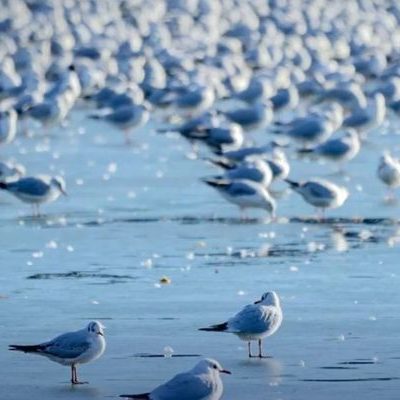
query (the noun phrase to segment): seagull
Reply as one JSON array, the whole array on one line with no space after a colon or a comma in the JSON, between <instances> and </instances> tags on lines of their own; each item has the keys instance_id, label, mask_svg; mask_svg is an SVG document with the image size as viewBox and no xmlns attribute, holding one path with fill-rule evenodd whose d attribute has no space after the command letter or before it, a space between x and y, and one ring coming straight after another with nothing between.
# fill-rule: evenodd
<instances>
[{"instance_id":1,"label":"seagull","mask_svg":"<svg viewBox=\"0 0 400 400\"><path fill-rule=\"evenodd\" d=\"M63 178L58 176L52 177L45 175L40 175L35 177L23 177L18 180L9 182L0 182L0 189L7 191L23 202L32 204L34 211L34 215L39 216L39 204L53 202L62 194L66 196L65 186L65 182Z\"/></svg>"},{"instance_id":2,"label":"seagull","mask_svg":"<svg viewBox=\"0 0 400 400\"><path fill-rule=\"evenodd\" d=\"M333 132L341 126L343 119L343 110L341 106L335 103L333 103L321 113L314 112L307 116L303 117L298 117L287 123L276 122L273 131L276 133L281 133L286 135L303 146L303 148L308 148L313 145L321 143L330 137Z\"/></svg>"},{"instance_id":3,"label":"seagull","mask_svg":"<svg viewBox=\"0 0 400 400\"><path fill-rule=\"evenodd\" d=\"M126 143L129 144L130 142L130 130L145 125L148 121L150 116L146 105L128 105L126 106L122 106L104 115L98 115L96 114L88 116L93 119L99 119L103 120L120 129L124 132L125 136Z\"/></svg>"},{"instance_id":4,"label":"seagull","mask_svg":"<svg viewBox=\"0 0 400 400\"><path fill-rule=\"evenodd\" d=\"M245 108L239 108L234 110L228 111L223 111L219 110L219 113L223 114L226 118L232 122L240 125L245 131L254 130L258 129L271 122L273 118L273 110L270 101L259 101Z\"/></svg>"},{"instance_id":5,"label":"seagull","mask_svg":"<svg viewBox=\"0 0 400 400\"><path fill-rule=\"evenodd\" d=\"M17 131L17 121L18 117L17 113L14 109L10 109L6 111L0 111L0 144L7 144L13 141L16 135Z\"/></svg>"},{"instance_id":6,"label":"seagull","mask_svg":"<svg viewBox=\"0 0 400 400\"><path fill-rule=\"evenodd\" d=\"M342 164L352 159L359 153L360 149L360 143L359 136L357 132L353 130L348 130L342 137L338 138L331 139L317 146L312 149L306 149L301 152L309 154Z\"/></svg>"},{"instance_id":7,"label":"seagull","mask_svg":"<svg viewBox=\"0 0 400 400\"><path fill-rule=\"evenodd\" d=\"M367 107L359 107L354 110L349 116L344 119L343 123L343 127L351 128L355 129L359 131L367 131L373 128L378 127L383 123L386 115L386 106L385 97L380 93L376 93L368 102Z\"/></svg>"},{"instance_id":8,"label":"seagull","mask_svg":"<svg viewBox=\"0 0 400 400\"><path fill-rule=\"evenodd\" d=\"M275 218L276 203L264 186L256 182L244 179L237 180L233 180L217 177L215 178L208 178L202 179L206 184L214 188L228 201L239 206L241 213L241 218L244 219L244 211L248 208L259 208L267 210L271 217Z\"/></svg>"},{"instance_id":9,"label":"seagull","mask_svg":"<svg viewBox=\"0 0 400 400\"><path fill-rule=\"evenodd\" d=\"M245 306L241 311L224 323L213 325L209 327L198 329L202 331L226 332L235 334L242 340L248 342L248 354L249 358L254 357L251 352L251 341L258 341L259 352L258 357L263 359L262 342L264 338L272 335L278 330L281 325L283 318L282 310L280 304L280 300L276 292L267 292L262 295L261 299L252 304Z\"/></svg>"},{"instance_id":10,"label":"seagull","mask_svg":"<svg viewBox=\"0 0 400 400\"><path fill-rule=\"evenodd\" d=\"M167 382L159 386L149 393L137 394L129 394L119 395L123 398L143 400L218 400L222 397L223 391L223 383L219 373L231 374L231 372L222 368L222 366L215 360L207 358L202 360L190 371L178 374Z\"/></svg>"},{"instance_id":11,"label":"seagull","mask_svg":"<svg viewBox=\"0 0 400 400\"><path fill-rule=\"evenodd\" d=\"M297 182L286 179L285 181L290 185L291 189L300 194L305 201L318 209L322 209L323 214L326 208L337 208L343 205L349 194L346 188L336 185L333 183L326 180L319 179L309 180L311 181Z\"/></svg>"},{"instance_id":12,"label":"seagull","mask_svg":"<svg viewBox=\"0 0 400 400\"><path fill-rule=\"evenodd\" d=\"M47 357L51 360L60 364L71 367L71 382L73 385L86 383L88 382L79 382L77 374L77 365L90 362L98 358L104 353L106 346L104 335L104 327L99 321L92 321L83 329L76 331L63 334L49 341L35 345L10 345L9 350L35 354Z\"/></svg>"},{"instance_id":13,"label":"seagull","mask_svg":"<svg viewBox=\"0 0 400 400\"><path fill-rule=\"evenodd\" d=\"M16 180L20 178L25 175L26 172L25 167L20 164L8 162L1 162L0 160L0 182L8 182Z\"/></svg>"},{"instance_id":14,"label":"seagull","mask_svg":"<svg viewBox=\"0 0 400 400\"><path fill-rule=\"evenodd\" d=\"M384 184L388 186L390 192L395 188L400 186L400 161L392 156L389 152L385 152L381 157L379 164L377 173L379 178ZM391 192L389 197L394 197Z\"/></svg>"},{"instance_id":15,"label":"seagull","mask_svg":"<svg viewBox=\"0 0 400 400\"><path fill-rule=\"evenodd\" d=\"M271 183L273 178L273 174L271 169L268 163L261 159L255 159L250 161L245 161L239 164L232 167L225 172L224 177L230 180L236 180L245 179L256 182L264 186L264 187L268 187Z\"/></svg>"}]
</instances>

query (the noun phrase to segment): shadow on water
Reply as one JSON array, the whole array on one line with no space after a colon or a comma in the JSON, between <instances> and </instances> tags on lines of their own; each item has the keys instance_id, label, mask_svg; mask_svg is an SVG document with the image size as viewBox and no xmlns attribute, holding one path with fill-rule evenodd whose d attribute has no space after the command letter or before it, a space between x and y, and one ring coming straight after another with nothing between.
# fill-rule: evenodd
<instances>
[{"instance_id":1,"label":"shadow on water","mask_svg":"<svg viewBox=\"0 0 400 400\"><path fill-rule=\"evenodd\" d=\"M70 271L72 272L60 273L37 273L29 276L25 279L37 280L58 279L78 279L89 278L112 279L119 279L128 280L126 279L133 280L138 278L128 275L122 275L112 274L98 273L78 271Z\"/></svg>"},{"instance_id":2,"label":"shadow on water","mask_svg":"<svg viewBox=\"0 0 400 400\"><path fill-rule=\"evenodd\" d=\"M358 382L370 382L385 381L389 381L400 380L400 378L398 377L375 377L370 378L359 378L337 379L303 379L299 381L306 382L327 383L337 383Z\"/></svg>"}]
</instances>

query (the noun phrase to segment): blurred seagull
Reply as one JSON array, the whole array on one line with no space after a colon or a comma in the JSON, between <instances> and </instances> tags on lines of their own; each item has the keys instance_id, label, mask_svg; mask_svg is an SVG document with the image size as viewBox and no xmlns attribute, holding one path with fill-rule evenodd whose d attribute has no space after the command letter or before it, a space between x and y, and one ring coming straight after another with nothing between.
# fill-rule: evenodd
<instances>
[{"instance_id":1,"label":"blurred seagull","mask_svg":"<svg viewBox=\"0 0 400 400\"><path fill-rule=\"evenodd\" d=\"M98 358L104 353L106 345L104 337L103 325L97 321L91 321L87 327L78 331L63 334L47 342L36 345L10 345L8 350L18 351L40 355L48 358L53 361L63 365L71 367L71 384L82 384L88 382L79 382L77 374L77 367L78 365L90 362Z\"/></svg>"},{"instance_id":2,"label":"blurred seagull","mask_svg":"<svg viewBox=\"0 0 400 400\"><path fill-rule=\"evenodd\" d=\"M276 133L281 133L286 135L303 146L305 148L321 143L329 138L334 131L339 128L343 120L343 108L335 102L321 112L314 112L307 116L296 118L287 123L283 123L277 122L272 130Z\"/></svg>"},{"instance_id":3,"label":"blurred seagull","mask_svg":"<svg viewBox=\"0 0 400 400\"><path fill-rule=\"evenodd\" d=\"M6 111L0 111L0 144L7 144L13 141L16 135L17 131L17 121L18 117L17 113L14 109L10 109Z\"/></svg>"},{"instance_id":4,"label":"blurred seagull","mask_svg":"<svg viewBox=\"0 0 400 400\"><path fill-rule=\"evenodd\" d=\"M381 157L380 160L377 173L379 178L384 184L388 186L389 190L389 198L394 198L393 189L400 186L400 161L392 156L389 152L385 152Z\"/></svg>"},{"instance_id":5,"label":"blurred seagull","mask_svg":"<svg viewBox=\"0 0 400 400\"><path fill-rule=\"evenodd\" d=\"M137 394L129 394L119 395L123 398L142 400L218 400L222 397L223 391L223 383L219 373L231 374L231 372L224 369L216 360L210 359L203 359L190 371L178 374L167 382L159 386L149 393Z\"/></svg>"},{"instance_id":6,"label":"blurred seagull","mask_svg":"<svg viewBox=\"0 0 400 400\"><path fill-rule=\"evenodd\" d=\"M357 131L365 132L373 128L378 127L382 124L385 118L386 112L386 108L385 97L380 93L376 93L373 98L369 100L367 106L362 108L356 108L349 116L344 119L343 123L343 127L356 129Z\"/></svg>"},{"instance_id":7,"label":"blurred seagull","mask_svg":"<svg viewBox=\"0 0 400 400\"><path fill-rule=\"evenodd\" d=\"M262 340L266 337L273 335L280 328L283 318L283 314L280 304L280 300L276 292L267 292L262 295L261 299L252 304L246 306L237 314L226 322L208 327L199 329L202 331L224 332L236 334L242 340L248 342L248 354L249 358L253 357L251 350L251 341L258 341L259 352L258 357L263 359Z\"/></svg>"},{"instance_id":8,"label":"blurred seagull","mask_svg":"<svg viewBox=\"0 0 400 400\"><path fill-rule=\"evenodd\" d=\"M357 132L353 130L348 130L342 137L338 138L331 139L323 143L312 149L303 150L300 152L307 154L315 155L322 158L335 162L339 163L341 165L346 162L352 159L359 153L360 149L360 143L359 136Z\"/></svg>"},{"instance_id":9,"label":"blurred seagull","mask_svg":"<svg viewBox=\"0 0 400 400\"><path fill-rule=\"evenodd\" d=\"M216 177L218 178L207 178L203 179L204 182L215 189L228 201L238 206L241 211L241 218L244 219L244 211L248 208L258 208L267 210L271 217L275 217L276 204L274 199L270 195L265 187L255 182L248 180L232 180Z\"/></svg>"},{"instance_id":10,"label":"blurred seagull","mask_svg":"<svg viewBox=\"0 0 400 400\"><path fill-rule=\"evenodd\" d=\"M131 141L130 136L131 130L144 125L148 122L150 114L146 105L126 105L128 106L123 106L103 115L99 114L94 114L89 116L90 118L95 119L100 119L105 121L109 123L117 128L122 130L125 135L125 140L128 145Z\"/></svg>"},{"instance_id":11,"label":"blurred seagull","mask_svg":"<svg viewBox=\"0 0 400 400\"><path fill-rule=\"evenodd\" d=\"M52 177L44 175L42 175L35 177L23 177L18 180L9 182L0 182L0 189L5 190L16 197L20 200L26 203L32 204L35 216L40 215L39 210L39 205L43 203L47 203L55 201L61 194L66 195L65 186L65 182L63 178L58 176Z\"/></svg>"},{"instance_id":12,"label":"blurred seagull","mask_svg":"<svg viewBox=\"0 0 400 400\"><path fill-rule=\"evenodd\" d=\"M0 182L8 182L16 180L20 178L24 175L25 175L26 171L25 167L20 164L18 164L10 162L1 162L0 160Z\"/></svg>"},{"instance_id":13,"label":"blurred seagull","mask_svg":"<svg viewBox=\"0 0 400 400\"><path fill-rule=\"evenodd\" d=\"M225 178L229 180L236 180L245 179L256 182L264 186L264 187L268 187L271 183L273 178L273 174L269 165L267 162L261 159L256 159L249 161L245 161L232 167L227 169L224 175L221 179Z\"/></svg>"},{"instance_id":14,"label":"blurred seagull","mask_svg":"<svg viewBox=\"0 0 400 400\"><path fill-rule=\"evenodd\" d=\"M219 110L219 113L223 114L230 121L240 125L245 130L255 130L263 127L267 124L271 122L273 118L273 110L270 101L264 101L260 101L245 108L240 108L233 110L229 111L223 111Z\"/></svg>"}]
</instances>

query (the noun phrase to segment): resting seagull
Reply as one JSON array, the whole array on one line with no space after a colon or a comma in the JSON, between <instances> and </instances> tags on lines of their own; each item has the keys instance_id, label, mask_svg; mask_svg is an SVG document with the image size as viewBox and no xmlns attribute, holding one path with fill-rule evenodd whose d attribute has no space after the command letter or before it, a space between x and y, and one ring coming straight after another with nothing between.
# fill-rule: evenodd
<instances>
[{"instance_id":1,"label":"resting seagull","mask_svg":"<svg viewBox=\"0 0 400 400\"><path fill-rule=\"evenodd\" d=\"M219 373L231 374L231 372L224 369L216 360L210 359L203 359L190 371L178 374L167 382L159 386L150 393L136 394L126 394L119 396L124 398L142 400L218 400L222 397L223 391L223 384Z\"/></svg>"},{"instance_id":2,"label":"resting seagull","mask_svg":"<svg viewBox=\"0 0 400 400\"><path fill-rule=\"evenodd\" d=\"M258 357L263 359L262 344L262 340L266 337L273 335L278 330L281 325L283 318L282 310L280 306L280 300L276 292L267 292L262 295L261 299L252 304L246 306L237 314L226 322L198 330L204 331L225 332L236 334L242 340L248 342L248 354L249 358L253 357L251 350L251 341L258 341L259 352Z\"/></svg>"},{"instance_id":3,"label":"resting seagull","mask_svg":"<svg viewBox=\"0 0 400 400\"><path fill-rule=\"evenodd\" d=\"M35 345L10 345L8 350L18 351L40 355L48 358L53 361L63 365L71 367L71 384L82 384L88 382L79 382L77 374L77 365L90 362L98 358L104 353L106 345L103 329L103 325L97 321L93 321L88 324L86 328L73 332L69 332L61 335L47 342Z\"/></svg>"}]
</instances>

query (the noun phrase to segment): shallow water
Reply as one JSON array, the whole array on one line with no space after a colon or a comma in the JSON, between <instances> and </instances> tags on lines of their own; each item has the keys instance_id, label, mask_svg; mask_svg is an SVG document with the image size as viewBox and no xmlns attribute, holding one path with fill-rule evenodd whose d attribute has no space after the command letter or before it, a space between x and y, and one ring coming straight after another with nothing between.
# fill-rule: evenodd
<instances>
[{"instance_id":1,"label":"shallow water","mask_svg":"<svg viewBox=\"0 0 400 400\"><path fill-rule=\"evenodd\" d=\"M152 129L157 122L137 133L133 146L124 147L122 135L105 125L85 119L85 112L77 111L67 127L53 129L50 137L42 137L38 128L32 138L22 138L2 150L4 158L13 157L25 165L30 173L65 173L69 196L45 207L43 217L31 218L29 209L6 194L0 196L0 260L2 267L0 278L0 367L2 374L1 399L18 400L25 398L66 399L112 398L121 393L147 391L178 372L192 367L199 355L216 357L234 375L225 377L225 399L355 399L395 399L400 387L400 344L398 340L399 280L397 260L399 254L399 205L384 202L384 189L375 176L380 150L389 145L398 154L399 133L395 122L377 132L372 132L359 157L348 165L345 175L332 174L332 166L292 158L292 179L299 179L318 175L347 186L352 193L344 207L329 212L323 221L316 220L312 209L295 194L284 192L286 185L278 184L274 189L282 193L278 205L278 221L269 224L262 212L250 211L248 221L240 220L238 210L200 182L199 178L218 172L208 164L188 157L190 146L177 136L155 134ZM68 369L41 358L7 351L7 344L40 342L68 330L78 329L92 319L101 319L107 327L108 350L100 360L80 368L80 378L91 384L71 389ZM230 335L196 331L200 327L223 321L267 290L276 290L282 297L284 322L279 332L265 341L265 350L272 358L247 360L245 343ZM172 346L177 357L147 357L139 355L161 355L165 346ZM259 143L270 138L265 132L253 135ZM171 285L161 285L158 281L164 276L171 278ZM201 156L208 154L202 147Z\"/></svg>"}]
</instances>

